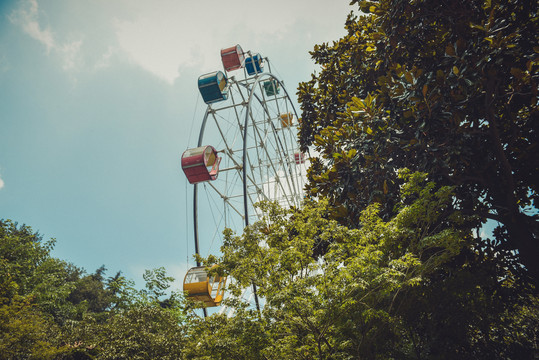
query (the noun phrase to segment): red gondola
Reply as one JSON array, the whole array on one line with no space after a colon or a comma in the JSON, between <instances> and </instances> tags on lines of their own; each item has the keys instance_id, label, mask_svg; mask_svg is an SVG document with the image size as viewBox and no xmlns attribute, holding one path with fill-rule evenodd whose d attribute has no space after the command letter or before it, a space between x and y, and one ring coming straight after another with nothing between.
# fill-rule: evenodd
<instances>
[{"instance_id":1,"label":"red gondola","mask_svg":"<svg viewBox=\"0 0 539 360\"><path fill-rule=\"evenodd\" d=\"M237 45L232 47L221 50L222 63L226 71L231 71L239 69L243 66L244 58L244 54L240 45Z\"/></svg>"},{"instance_id":2,"label":"red gondola","mask_svg":"<svg viewBox=\"0 0 539 360\"><path fill-rule=\"evenodd\" d=\"M295 162L297 165L305 163L305 154L301 152L294 154Z\"/></svg>"},{"instance_id":3,"label":"red gondola","mask_svg":"<svg viewBox=\"0 0 539 360\"><path fill-rule=\"evenodd\" d=\"M217 150L211 146L203 146L196 148L187 150L182 154L181 165L184 172L188 179L189 183L194 184L201 182L213 180L217 179L221 158L217 156Z\"/></svg>"}]
</instances>

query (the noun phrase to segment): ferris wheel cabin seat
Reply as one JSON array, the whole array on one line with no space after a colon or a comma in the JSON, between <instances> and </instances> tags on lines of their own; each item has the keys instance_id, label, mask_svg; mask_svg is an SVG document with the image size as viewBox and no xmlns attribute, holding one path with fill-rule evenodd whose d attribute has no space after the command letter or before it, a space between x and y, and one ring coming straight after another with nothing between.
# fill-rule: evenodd
<instances>
[{"instance_id":1,"label":"ferris wheel cabin seat","mask_svg":"<svg viewBox=\"0 0 539 360\"><path fill-rule=\"evenodd\" d=\"M278 82L274 79L271 80L267 81L266 80L263 84L264 89L267 96L273 96L279 94L280 90L280 86Z\"/></svg>"},{"instance_id":2,"label":"ferris wheel cabin seat","mask_svg":"<svg viewBox=\"0 0 539 360\"><path fill-rule=\"evenodd\" d=\"M182 154L181 163L182 168L190 184L194 184L206 181L215 180L217 179L221 158L217 156L217 152L215 148L211 146L203 146L198 148L188 149Z\"/></svg>"},{"instance_id":3,"label":"ferris wheel cabin seat","mask_svg":"<svg viewBox=\"0 0 539 360\"><path fill-rule=\"evenodd\" d=\"M305 162L305 154L303 152L299 152L294 154L295 162L297 165L304 164Z\"/></svg>"},{"instance_id":4,"label":"ferris wheel cabin seat","mask_svg":"<svg viewBox=\"0 0 539 360\"><path fill-rule=\"evenodd\" d=\"M239 44L232 47L221 50L221 56L223 65L226 71L231 71L239 69L243 66L243 62L245 58L243 51Z\"/></svg>"},{"instance_id":5,"label":"ferris wheel cabin seat","mask_svg":"<svg viewBox=\"0 0 539 360\"><path fill-rule=\"evenodd\" d=\"M293 115L290 113L286 113L280 115L282 127L284 128L292 125L293 123Z\"/></svg>"},{"instance_id":6,"label":"ferris wheel cabin seat","mask_svg":"<svg viewBox=\"0 0 539 360\"><path fill-rule=\"evenodd\" d=\"M217 275L210 277L205 270L204 266L190 268L184 278L183 289L187 293L187 297L193 300L204 302L205 307L212 307L219 306L223 299L226 281L226 277Z\"/></svg>"},{"instance_id":7,"label":"ferris wheel cabin seat","mask_svg":"<svg viewBox=\"0 0 539 360\"><path fill-rule=\"evenodd\" d=\"M198 80L198 87L203 99L206 104L210 104L221 101L226 100L228 97L227 83L228 83L227 77L225 75L222 71L218 71L210 73L203 75L201 75Z\"/></svg>"},{"instance_id":8,"label":"ferris wheel cabin seat","mask_svg":"<svg viewBox=\"0 0 539 360\"><path fill-rule=\"evenodd\" d=\"M257 74L262 73L263 69L263 67L262 58L260 54L256 54L252 56L245 59L245 67L249 76L251 76Z\"/></svg>"}]
</instances>

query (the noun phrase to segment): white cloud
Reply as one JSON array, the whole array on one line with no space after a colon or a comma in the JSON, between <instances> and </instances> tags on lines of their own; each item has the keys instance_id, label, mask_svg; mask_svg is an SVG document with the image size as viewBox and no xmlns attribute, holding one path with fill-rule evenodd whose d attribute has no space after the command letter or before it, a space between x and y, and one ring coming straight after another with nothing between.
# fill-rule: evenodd
<instances>
[{"instance_id":1,"label":"white cloud","mask_svg":"<svg viewBox=\"0 0 539 360\"><path fill-rule=\"evenodd\" d=\"M261 11L258 7L251 9L252 1L244 0L231 0L224 2L219 0L193 1L162 0L157 3L143 0L131 0L124 3L129 9L130 19L115 19L116 34L120 47L128 55L130 60L169 83L173 83L184 67L195 66L209 71L220 67L219 49L239 43L247 50L247 45L254 46L279 41L304 41L314 38L320 41L325 41L336 38L324 39L329 29L338 24L338 31L343 28L346 15L350 9L345 1L339 5L323 0L275 0ZM307 27L300 27L299 23Z\"/></svg>"},{"instance_id":2,"label":"white cloud","mask_svg":"<svg viewBox=\"0 0 539 360\"><path fill-rule=\"evenodd\" d=\"M0 179L0 189L2 189L3 188L5 184L3 180L2 179L1 177Z\"/></svg>"},{"instance_id":3,"label":"white cloud","mask_svg":"<svg viewBox=\"0 0 539 360\"><path fill-rule=\"evenodd\" d=\"M169 19L163 19L163 21L155 21L151 18L141 18L135 21L115 20L117 31L116 35L121 48L128 56L130 60L146 70L171 83L179 76L179 63L188 64L192 62L191 56L183 48L181 39L175 36L174 25L170 23Z\"/></svg>"},{"instance_id":4,"label":"white cloud","mask_svg":"<svg viewBox=\"0 0 539 360\"><path fill-rule=\"evenodd\" d=\"M111 60L112 57L115 52L113 47L109 46L107 50L98 60L95 65L95 69L97 69L106 68L110 66Z\"/></svg>"},{"instance_id":5,"label":"white cloud","mask_svg":"<svg viewBox=\"0 0 539 360\"><path fill-rule=\"evenodd\" d=\"M47 54L54 53L60 57L62 64L62 68L67 71L71 71L79 69L82 64L80 53L82 42L80 39L66 42L58 42L49 25L43 26L39 22L41 13L37 0L27 0L16 10L9 16L11 22L21 27L28 35L42 44L46 47Z\"/></svg>"},{"instance_id":6,"label":"white cloud","mask_svg":"<svg viewBox=\"0 0 539 360\"><path fill-rule=\"evenodd\" d=\"M12 12L9 18L12 23L21 27L25 33L43 45L48 53L59 57L62 68L70 72L99 69L110 66L113 56L123 55L132 63L171 84L189 67L195 67L203 72L221 68L219 52L221 48L232 46L238 43L246 50L251 49L261 51L278 48L300 49L308 60L308 52L314 43L337 39L342 32L346 15L351 9L346 1L332 2L325 0L273 0L271 4L258 5L254 7L252 0L229 0L225 2L218 0L195 1L177 0L122 0L115 2L97 2L93 3L64 0L66 4L60 7L62 11L58 12L48 3L37 0L22 0L18 9Z\"/></svg>"},{"instance_id":7,"label":"white cloud","mask_svg":"<svg viewBox=\"0 0 539 360\"><path fill-rule=\"evenodd\" d=\"M77 40L79 41L75 41L68 43L64 44L57 49L62 56L63 62L63 69L68 71L69 70L73 70L77 68L82 62L80 54L80 49L82 44L82 40Z\"/></svg>"},{"instance_id":8,"label":"white cloud","mask_svg":"<svg viewBox=\"0 0 539 360\"><path fill-rule=\"evenodd\" d=\"M37 0L28 0L24 6L14 11L9 17L10 21L15 24L20 25L26 33L47 47L47 53L56 46L53 34L50 27L42 28L38 21L39 15L39 9Z\"/></svg>"}]
</instances>

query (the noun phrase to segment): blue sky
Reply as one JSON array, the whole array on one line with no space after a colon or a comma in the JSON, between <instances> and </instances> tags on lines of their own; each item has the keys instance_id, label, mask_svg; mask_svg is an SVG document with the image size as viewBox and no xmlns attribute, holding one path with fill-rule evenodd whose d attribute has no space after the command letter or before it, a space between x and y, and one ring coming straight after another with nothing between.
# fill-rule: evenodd
<instances>
[{"instance_id":1,"label":"blue sky","mask_svg":"<svg viewBox=\"0 0 539 360\"><path fill-rule=\"evenodd\" d=\"M260 3L242 0L221 1L61 0L48 1L30 0L12 1L0 0L0 217L29 225L46 239L55 238L57 242L53 255L92 272L103 264L111 275L119 270L142 286L143 270L164 266L173 277L182 279L189 265L193 266L191 188L179 167L181 152L195 145L204 109L196 84L199 75L221 68L219 49L237 44L271 58L272 69L285 83L289 92L295 94L298 82L308 80L316 68L308 53L315 44L335 40L344 34L344 22L351 9L347 1L309 0L277 0Z\"/></svg>"}]
</instances>

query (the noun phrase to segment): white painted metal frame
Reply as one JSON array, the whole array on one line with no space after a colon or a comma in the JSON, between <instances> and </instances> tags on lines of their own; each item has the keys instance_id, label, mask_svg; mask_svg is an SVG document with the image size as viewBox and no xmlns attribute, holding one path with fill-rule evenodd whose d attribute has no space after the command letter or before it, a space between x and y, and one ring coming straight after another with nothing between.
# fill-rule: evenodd
<instances>
[{"instance_id":1,"label":"white painted metal frame","mask_svg":"<svg viewBox=\"0 0 539 360\"><path fill-rule=\"evenodd\" d=\"M229 100L208 105L202 124L197 145L213 145L221 154L221 169L217 180L202 184L194 185L194 200L193 205L195 240L195 252L201 254L199 242L206 244L214 241L203 237L208 236L205 231L223 222L208 219L200 214L208 211L199 202L199 186L203 185L207 197L213 199L213 204L206 204L212 211L221 203L224 223L218 234L227 226L239 234L243 231L243 227L256 221L261 215L254 207L255 203L262 200L276 201L283 206L301 206L307 164L296 164L294 154L299 151L297 143L297 113L283 84L269 71L239 80L234 77L229 78ZM273 80L279 84L283 93L267 96L263 87L264 82ZM282 126L280 115L290 113L295 116L295 124L288 126ZM209 255L203 251L202 255Z\"/></svg>"}]
</instances>

